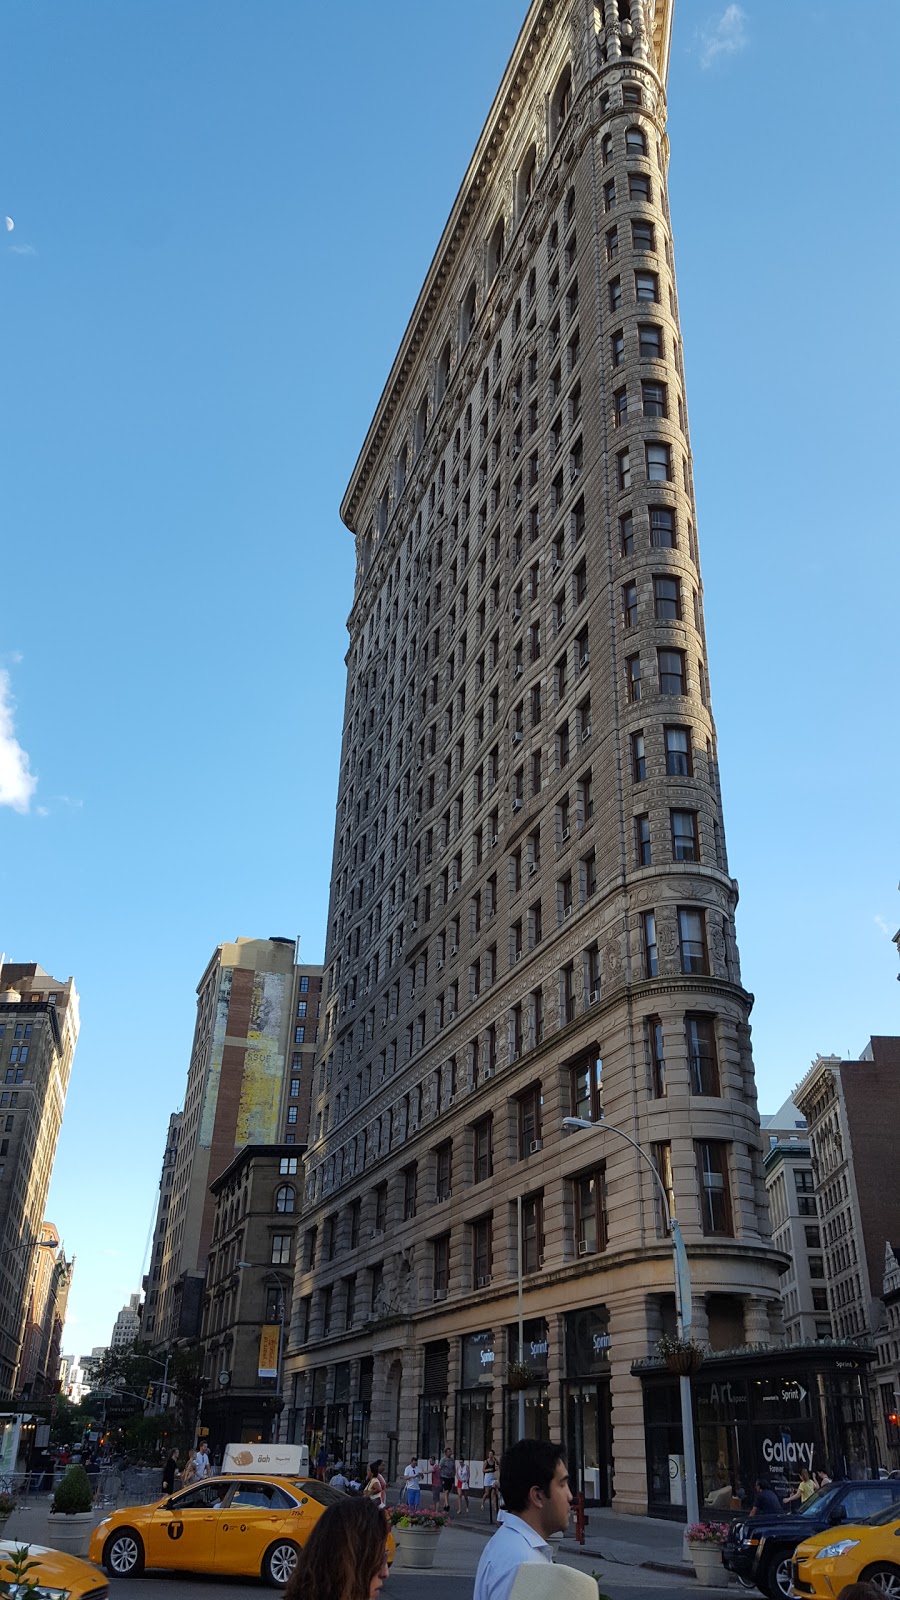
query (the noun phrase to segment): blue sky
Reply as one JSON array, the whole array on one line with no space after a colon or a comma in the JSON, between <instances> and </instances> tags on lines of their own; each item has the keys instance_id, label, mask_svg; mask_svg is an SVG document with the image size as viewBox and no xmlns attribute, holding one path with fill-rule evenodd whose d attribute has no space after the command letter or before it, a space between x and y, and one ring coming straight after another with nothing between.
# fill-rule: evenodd
<instances>
[{"instance_id":1,"label":"blue sky","mask_svg":"<svg viewBox=\"0 0 900 1600\"><path fill-rule=\"evenodd\" d=\"M337 506L413 303L525 12L525 0L456 0L450 12L401 0L320 8L293 0L4 0L0 24L5 70L0 112L0 208L16 225L0 232L2 540L0 648L0 949L78 981L83 1022L49 1208L77 1260L66 1346L77 1352L108 1339L115 1313L139 1283L169 1111L182 1101L197 981L220 938L301 933L306 959L322 957L354 555ZM857 1054L871 1032L897 1032L897 818L897 326L892 289L898 252L895 87L900 7L876 0L850 25L838 0L680 1L670 77L671 191L697 488L711 673L745 984L755 993L754 1042L762 1109L775 1109L818 1050Z\"/></svg>"}]
</instances>

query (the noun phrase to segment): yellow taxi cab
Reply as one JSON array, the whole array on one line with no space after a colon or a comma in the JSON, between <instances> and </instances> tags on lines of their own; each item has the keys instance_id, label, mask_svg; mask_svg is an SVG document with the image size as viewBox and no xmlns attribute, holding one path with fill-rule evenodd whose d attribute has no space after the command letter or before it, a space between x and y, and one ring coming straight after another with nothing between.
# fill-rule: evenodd
<instances>
[{"instance_id":1,"label":"yellow taxi cab","mask_svg":"<svg viewBox=\"0 0 900 1600\"><path fill-rule=\"evenodd\" d=\"M895 1503L860 1524L842 1524L803 1541L795 1551L792 1566L792 1591L795 1596L820 1600L835 1600L843 1586L868 1581L893 1600L900 1600L900 1511Z\"/></svg>"},{"instance_id":2,"label":"yellow taxi cab","mask_svg":"<svg viewBox=\"0 0 900 1600\"><path fill-rule=\"evenodd\" d=\"M115 1577L130 1577L155 1568L221 1575L262 1577L274 1587L284 1587L293 1572L298 1551L326 1507L343 1499L344 1493L316 1480L244 1474L208 1478L154 1504L120 1509L101 1521L92 1535L89 1555Z\"/></svg>"},{"instance_id":3,"label":"yellow taxi cab","mask_svg":"<svg viewBox=\"0 0 900 1600\"><path fill-rule=\"evenodd\" d=\"M30 1565L25 1574L25 1587L31 1600L108 1600L108 1586L103 1572L88 1562L58 1550L24 1540L0 1539L0 1595L15 1595L19 1586L14 1584L10 1566L18 1550L26 1546Z\"/></svg>"}]
</instances>

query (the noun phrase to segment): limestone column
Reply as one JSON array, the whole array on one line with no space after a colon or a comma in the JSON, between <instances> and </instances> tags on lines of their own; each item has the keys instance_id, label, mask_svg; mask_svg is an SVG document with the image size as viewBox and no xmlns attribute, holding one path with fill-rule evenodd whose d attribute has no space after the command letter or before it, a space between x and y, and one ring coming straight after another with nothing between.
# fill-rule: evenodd
<instances>
[{"instance_id":1,"label":"limestone column","mask_svg":"<svg viewBox=\"0 0 900 1600\"><path fill-rule=\"evenodd\" d=\"M748 1344L768 1346L771 1342L769 1322L768 1299L756 1296L747 1296L744 1301L744 1313L745 1339Z\"/></svg>"}]
</instances>

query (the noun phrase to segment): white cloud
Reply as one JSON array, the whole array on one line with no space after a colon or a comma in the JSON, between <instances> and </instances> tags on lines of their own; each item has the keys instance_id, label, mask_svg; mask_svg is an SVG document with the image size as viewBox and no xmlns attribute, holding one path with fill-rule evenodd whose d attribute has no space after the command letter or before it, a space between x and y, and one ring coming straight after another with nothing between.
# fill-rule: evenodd
<instances>
[{"instance_id":1,"label":"white cloud","mask_svg":"<svg viewBox=\"0 0 900 1600\"><path fill-rule=\"evenodd\" d=\"M876 914L873 919L875 924L878 928L887 938L892 939L895 931L891 929L888 923L880 914Z\"/></svg>"},{"instance_id":2,"label":"white cloud","mask_svg":"<svg viewBox=\"0 0 900 1600\"><path fill-rule=\"evenodd\" d=\"M740 4L728 4L718 20L710 23L701 31L699 52L701 68L707 69L714 65L720 58L735 55L745 48L747 43L746 16Z\"/></svg>"},{"instance_id":3,"label":"white cloud","mask_svg":"<svg viewBox=\"0 0 900 1600\"><path fill-rule=\"evenodd\" d=\"M0 670L0 806L4 805L22 813L27 812L37 785L37 778L30 772L29 757L15 738L14 727L14 706L9 675L6 671Z\"/></svg>"},{"instance_id":4,"label":"white cloud","mask_svg":"<svg viewBox=\"0 0 900 1600\"><path fill-rule=\"evenodd\" d=\"M36 256L37 252L35 248L29 244L17 245L19 244L8 245L9 252L22 256Z\"/></svg>"}]
</instances>

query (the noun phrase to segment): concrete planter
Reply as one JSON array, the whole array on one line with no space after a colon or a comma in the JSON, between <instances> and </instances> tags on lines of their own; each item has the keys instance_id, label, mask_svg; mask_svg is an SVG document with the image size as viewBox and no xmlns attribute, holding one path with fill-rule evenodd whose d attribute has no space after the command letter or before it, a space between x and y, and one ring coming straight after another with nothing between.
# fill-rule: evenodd
<instances>
[{"instance_id":1,"label":"concrete planter","mask_svg":"<svg viewBox=\"0 0 900 1600\"><path fill-rule=\"evenodd\" d=\"M424 1527L416 1527L404 1528L394 1527L393 1532L396 1547L395 1564L398 1568L413 1568L422 1569L432 1567L441 1530Z\"/></svg>"},{"instance_id":2,"label":"concrete planter","mask_svg":"<svg viewBox=\"0 0 900 1600\"><path fill-rule=\"evenodd\" d=\"M96 1518L94 1511L78 1513L48 1513L48 1543L50 1547L84 1559L87 1555Z\"/></svg>"},{"instance_id":3,"label":"concrete planter","mask_svg":"<svg viewBox=\"0 0 900 1600\"><path fill-rule=\"evenodd\" d=\"M705 1587L720 1587L728 1583L729 1577L722 1564L722 1545L715 1542L699 1542L689 1541L688 1547L698 1583Z\"/></svg>"}]
</instances>

